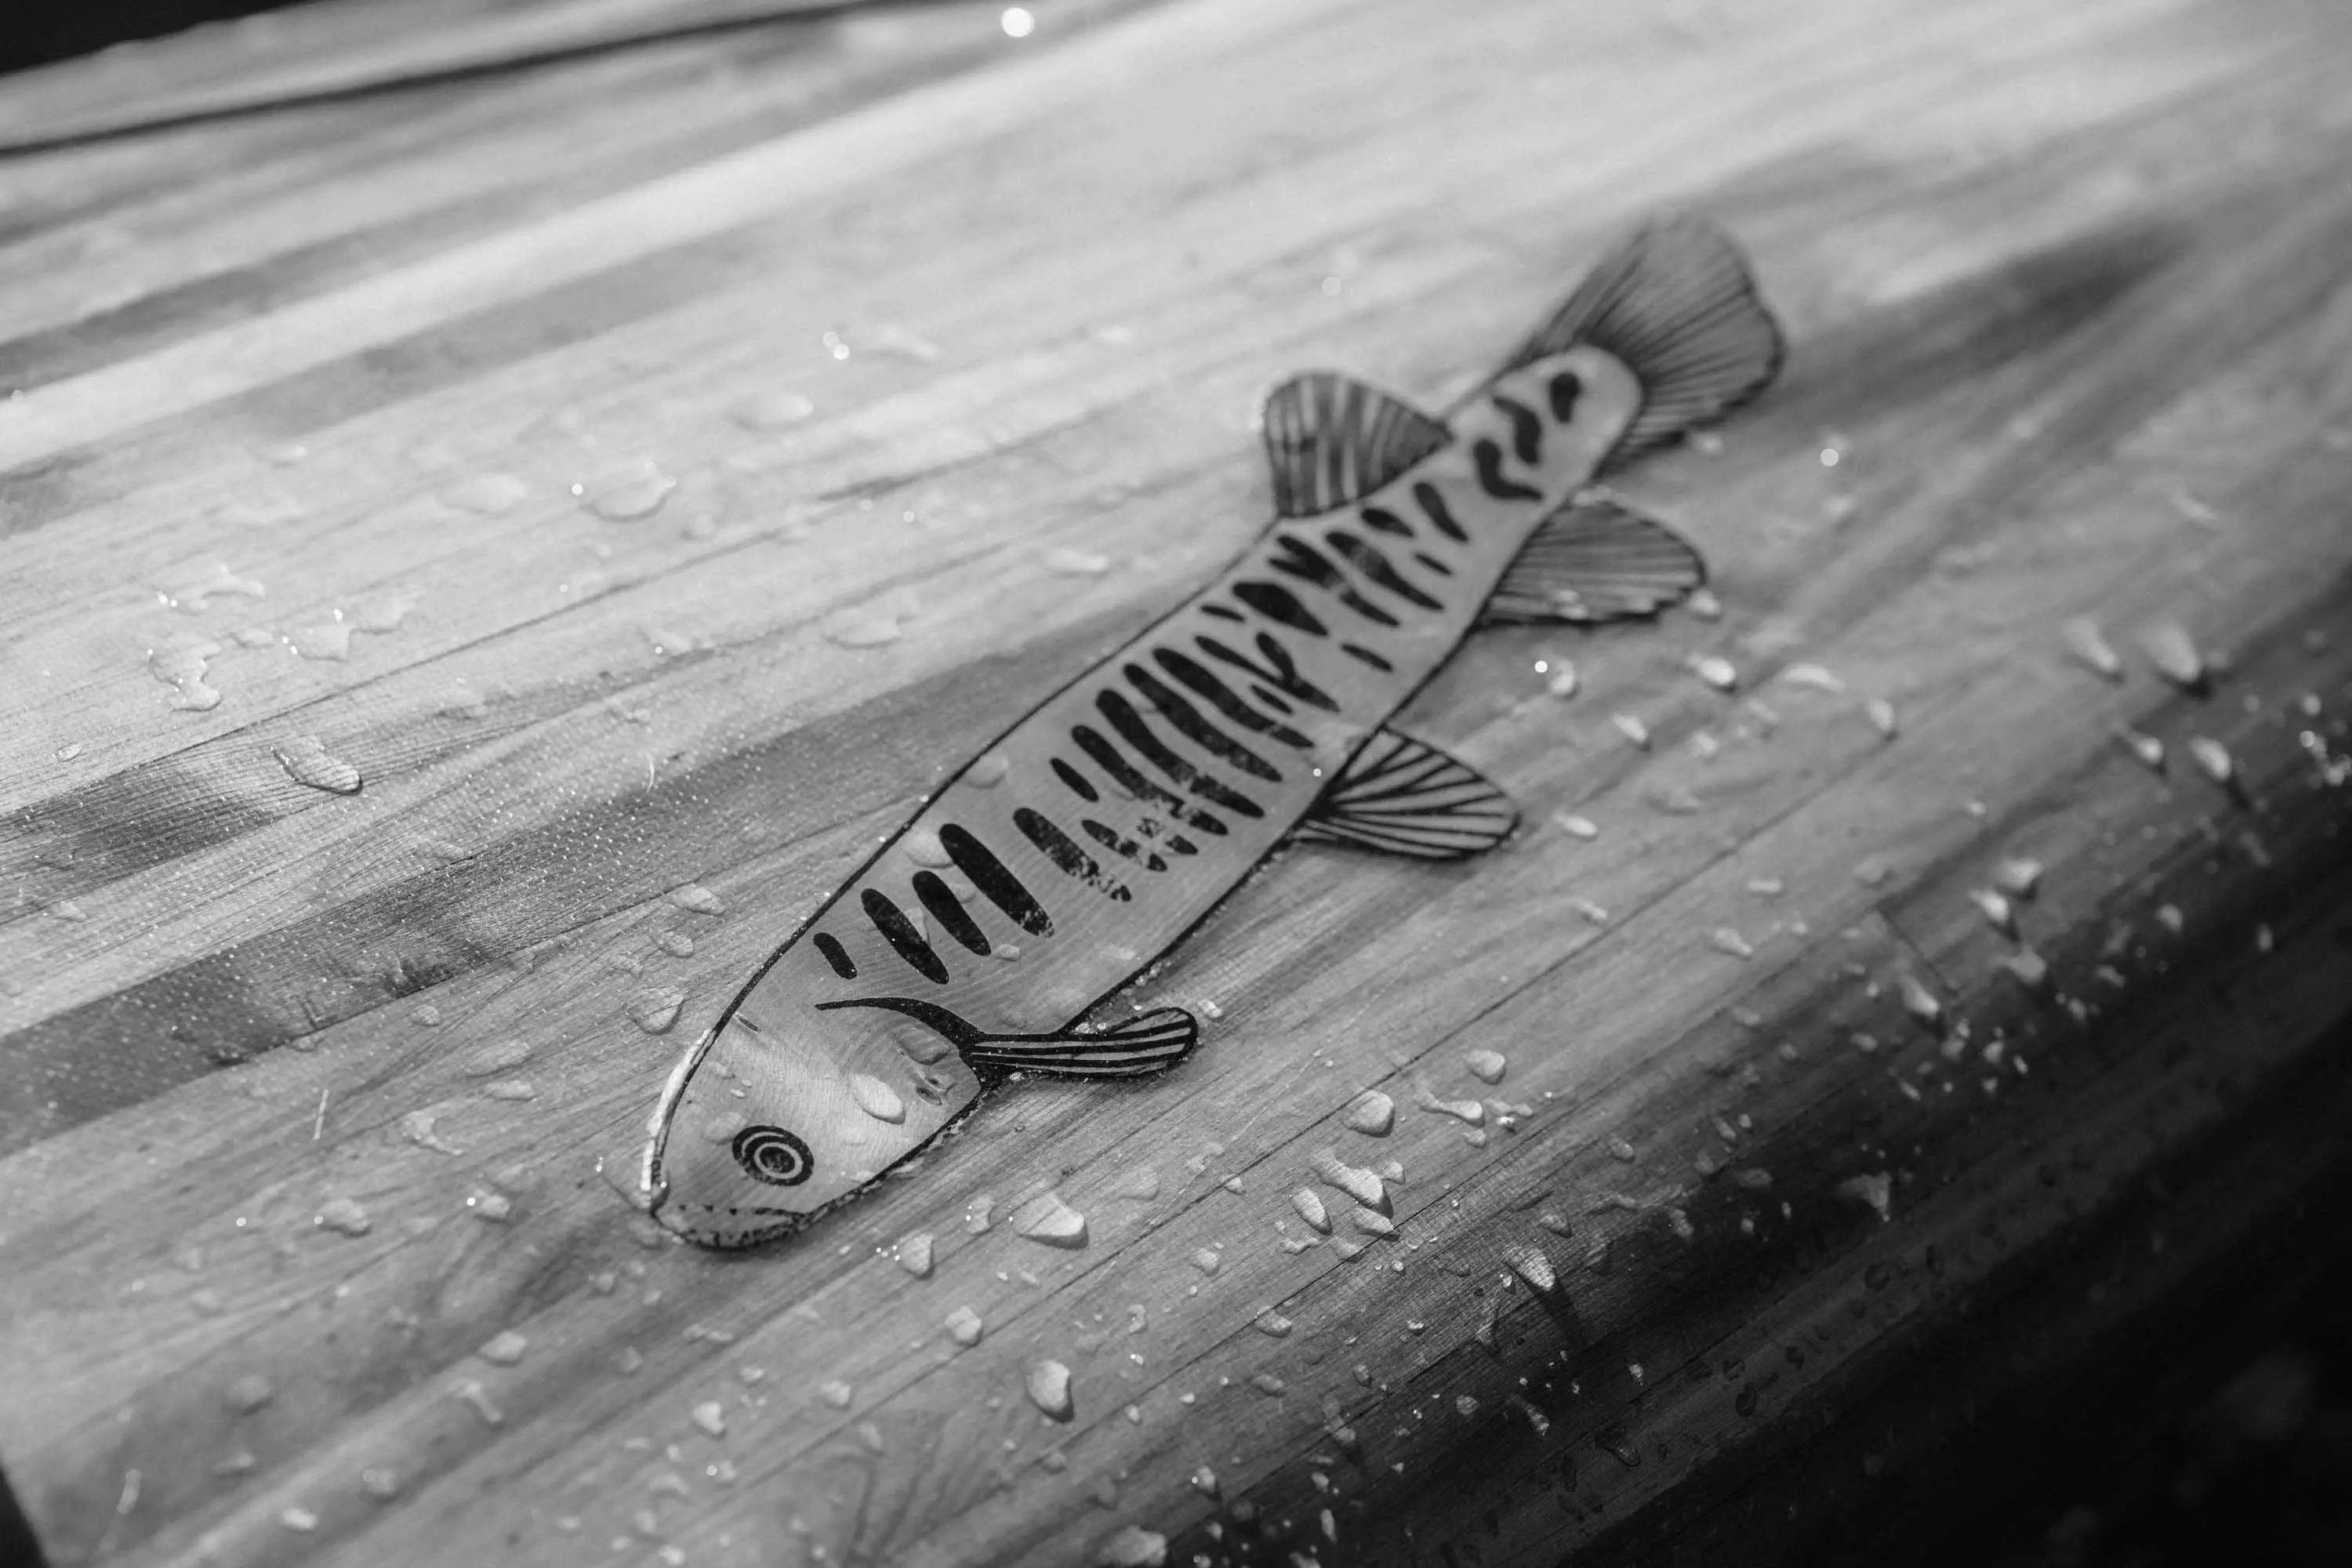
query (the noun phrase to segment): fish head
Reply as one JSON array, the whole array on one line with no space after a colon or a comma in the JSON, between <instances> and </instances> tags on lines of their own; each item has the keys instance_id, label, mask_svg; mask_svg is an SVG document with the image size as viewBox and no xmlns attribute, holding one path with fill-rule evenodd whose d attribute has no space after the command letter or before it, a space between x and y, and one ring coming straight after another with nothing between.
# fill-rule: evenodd
<instances>
[{"instance_id":1,"label":"fish head","mask_svg":"<svg viewBox=\"0 0 2352 1568\"><path fill-rule=\"evenodd\" d=\"M663 1226L707 1247L746 1247L789 1233L861 1191L929 1142L977 1103L982 1083L947 1040L915 1020L884 1009L819 1005L824 992L840 987L797 973L789 949L689 1051L674 1070L652 1121L641 1183L647 1211Z\"/></svg>"}]
</instances>

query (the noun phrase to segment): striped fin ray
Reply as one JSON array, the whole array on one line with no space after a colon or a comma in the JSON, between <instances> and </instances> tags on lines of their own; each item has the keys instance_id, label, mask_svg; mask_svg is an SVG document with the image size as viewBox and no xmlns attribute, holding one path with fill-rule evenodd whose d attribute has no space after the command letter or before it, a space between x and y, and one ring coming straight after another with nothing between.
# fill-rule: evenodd
<instances>
[{"instance_id":1,"label":"striped fin ray","mask_svg":"<svg viewBox=\"0 0 2352 1568\"><path fill-rule=\"evenodd\" d=\"M1263 409L1263 437L1268 458L1277 516L1302 517L1328 511L1372 493L1447 443L1451 436L1443 422L1383 392L1336 373L1325 371L1302 374L1278 385L1267 398Z\"/></svg>"},{"instance_id":2,"label":"striped fin ray","mask_svg":"<svg viewBox=\"0 0 2352 1568\"><path fill-rule=\"evenodd\" d=\"M1643 226L1593 268L1560 310L1517 351L1507 368L1517 368L1583 343L1605 351L1628 365L1643 386L1643 405L1601 467L1603 474L1723 416L1761 390L1777 374L1786 350L1778 324L1761 303L1745 258L1730 237L1712 223L1686 215L1670 215Z\"/></svg>"},{"instance_id":3,"label":"striped fin ray","mask_svg":"<svg viewBox=\"0 0 2352 1568\"><path fill-rule=\"evenodd\" d=\"M1706 565L1698 552L1670 527L1612 497L1589 491L1551 513L1532 534L1481 611L1480 626L1558 623L1583 624L1654 615L1684 598L1706 581Z\"/></svg>"},{"instance_id":4,"label":"striped fin ray","mask_svg":"<svg viewBox=\"0 0 2352 1568\"><path fill-rule=\"evenodd\" d=\"M1369 741L1297 828L1299 840L1356 847L1410 858L1435 860L1462 858L1491 848L1507 839L1517 824L1517 811L1503 790L1470 767L1427 743L1382 729Z\"/></svg>"},{"instance_id":5,"label":"striped fin ray","mask_svg":"<svg viewBox=\"0 0 2352 1568\"><path fill-rule=\"evenodd\" d=\"M1087 1035L1067 1034L1049 1037L987 1038L964 1050L965 1058L970 1065L1065 1077L1129 1077L1160 1072L1189 1053L1198 1040L1198 1023L1189 1012L1178 1007L1164 1007L1142 1014L1107 1029Z\"/></svg>"}]
</instances>

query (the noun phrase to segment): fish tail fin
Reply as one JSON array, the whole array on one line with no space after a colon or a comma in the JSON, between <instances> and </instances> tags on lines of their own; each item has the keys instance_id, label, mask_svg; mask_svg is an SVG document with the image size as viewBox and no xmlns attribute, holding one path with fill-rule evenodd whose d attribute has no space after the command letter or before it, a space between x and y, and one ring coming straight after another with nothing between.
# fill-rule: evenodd
<instances>
[{"instance_id":1,"label":"fish tail fin","mask_svg":"<svg viewBox=\"0 0 2352 1568\"><path fill-rule=\"evenodd\" d=\"M1720 418L1752 397L1776 376L1786 353L1781 331L1759 298L1747 260L1734 238L1715 224L1690 215L1671 214L1647 222L1596 265L1556 314L1526 342L1504 367L1514 370L1581 344L1605 351L1626 364L1642 384L1643 405L1601 467L1603 474Z\"/></svg>"}]
</instances>

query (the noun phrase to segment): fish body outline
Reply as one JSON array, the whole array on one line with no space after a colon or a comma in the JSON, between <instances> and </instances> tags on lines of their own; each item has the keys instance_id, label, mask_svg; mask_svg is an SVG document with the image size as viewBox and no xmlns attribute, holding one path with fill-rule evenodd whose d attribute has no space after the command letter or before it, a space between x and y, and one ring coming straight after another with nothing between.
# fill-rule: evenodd
<instances>
[{"instance_id":1,"label":"fish body outline","mask_svg":"<svg viewBox=\"0 0 2352 1568\"><path fill-rule=\"evenodd\" d=\"M761 965L673 1070L650 1123L640 1194L656 1222L702 1245L743 1247L794 1231L863 1192L971 1113L990 1088L1014 1074L1142 1078L1183 1059L1198 1024L1173 1007L1090 1026L1088 1016L1175 946L1286 842L1312 837L1436 860L1474 853L1507 837L1517 817L1500 791L1463 764L1385 726L1482 621L1594 621L1652 613L1705 581L1704 563L1675 534L1591 488L1613 465L1721 416L1778 373L1782 341L1731 240L1699 219L1670 217L1636 231L1496 374L1439 417L1328 372L1293 378L1268 398L1265 425L1278 515L1263 534L1192 595L1033 709L951 778Z\"/></svg>"}]
</instances>

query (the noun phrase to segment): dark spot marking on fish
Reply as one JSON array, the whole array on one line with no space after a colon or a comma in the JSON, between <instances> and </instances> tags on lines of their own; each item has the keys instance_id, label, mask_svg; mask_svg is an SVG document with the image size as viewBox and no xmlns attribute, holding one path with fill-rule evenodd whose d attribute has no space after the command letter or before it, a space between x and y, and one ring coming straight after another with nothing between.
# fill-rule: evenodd
<instances>
[{"instance_id":1,"label":"dark spot marking on fish","mask_svg":"<svg viewBox=\"0 0 2352 1568\"><path fill-rule=\"evenodd\" d=\"M1376 653L1352 643L1341 643L1341 648L1347 653L1376 669L1384 672L1391 671L1393 667L1387 659Z\"/></svg>"},{"instance_id":2,"label":"dark spot marking on fish","mask_svg":"<svg viewBox=\"0 0 2352 1568\"><path fill-rule=\"evenodd\" d=\"M1097 791L1086 777L1060 758L1055 758L1050 764L1057 776L1075 793L1087 802L1093 803L1100 799Z\"/></svg>"},{"instance_id":3,"label":"dark spot marking on fish","mask_svg":"<svg viewBox=\"0 0 2352 1568\"><path fill-rule=\"evenodd\" d=\"M1138 799L1162 806L1181 821L1213 835L1223 836L1228 831L1222 820L1172 793L1136 769L1107 739L1088 726L1081 725L1073 728L1073 739L1120 787Z\"/></svg>"},{"instance_id":4,"label":"dark spot marking on fish","mask_svg":"<svg viewBox=\"0 0 2352 1568\"><path fill-rule=\"evenodd\" d=\"M1326 538L1336 553L1370 582L1423 609L1436 612L1443 607L1439 601L1406 581L1387 558L1370 543L1341 530L1329 530Z\"/></svg>"},{"instance_id":5,"label":"dark spot marking on fish","mask_svg":"<svg viewBox=\"0 0 2352 1568\"><path fill-rule=\"evenodd\" d=\"M1181 835L1168 832L1166 824L1158 817L1147 815L1139 818L1136 831L1139 838L1150 839L1163 844L1173 852L1181 855L1192 855L1198 852L1197 847Z\"/></svg>"},{"instance_id":6,"label":"dark spot marking on fish","mask_svg":"<svg viewBox=\"0 0 2352 1568\"><path fill-rule=\"evenodd\" d=\"M1213 804L1248 817L1262 817L1265 812L1255 802L1213 777L1168 749L1151 731L1139 712L1116 691L1103 691L1097 696L1097 706L1123 738L1175 783Z\"/></svg>"},{"instance_id":7,"label":"dark spot marking on fish","mask_svg":"<svg viewBox=\"0 0 2352 1568\"><path fill-rule=\"evenodd\" d=\"M1295 711L1291 704L1280 696L1254 682L1250 686L1252 695L1280 714L1288 715Z\"/></svg>"},{"instance_id":8,"label":"dark spot marking on fish","mask_svg":"<svg viewBox=\"0 0 2352 1568\"><path fill-rule=\"evenodd\" d=\"M1312 749L1312 740L1294 729L1259 712L1197 661L1173 649L1155 648L1154 659L1180 682L1213 705L1233 722L1299 749ZM1285 714L1290 710L1287 704L1274 704Z\"/></svg>"},{"instance_id":9,"label":"dark spot marking on fish","mask_svg":"<svg viewBox=\"0 0 2352 1568\"><path fill-rule=\"evenodd\" d=\"M1244 773L1276 784L1282 776L1270 763L1212 723L1193 706L1139 665L1128 664L1122 672L1129 684L1188 740Z\"/></svg>"},{"instance_id":10,"label":"dark spot marking on fish","mask_svg":"<svg viewBox=\"0 0 2352 1568\"><path fill-rule=\"evenodd\" d=\"M1035 936L1052 936L1054 929L1050 916L1009 868L970 832L952 823L939 830L941 842L958 869L1023 930Z\"/></svg>"},{"instance_id":11,"label":"dark spot marking on fish","mask_svg":"<svg viewBox=\"0 0 2352 1568\"><path fill-rule=\"evenodd\" d=\"M1583 389L1581 380L1574 372L1562 372L1550 378L1547 390L1550 411L1555 420L1566 424L1573 419L1579 399Z\"/></svg>"},{"instance_id":12,"label":"dark spot marking on fish","mask_svg":"<svg viewBox=\"0 0 2352 1568\"><path fill-rule=\"evenodd\" d=\"M1201 606L1202 614L1236 623L1243 623L1245 619L1239 612L1227 605L1208 605Z\"/></svg>"},{"instance_id":13,"label":"dark spot marking on fish","mask_svg":"<svg viewBox=\"0 0 2352 1568\"><path fill-rule=\"evenodd\" d=\"M860 899L870 920L901 958L934 984L944 984L949 978L946 966L915 926L897 904L879 889L869 888L864 890Z\"/></svg>"},{"instance_id":14,"label":"dark spot marking on fish","mask_svg":"<svg viewBox=\"0 0 2352 1568\"><path fill-rule=\"evenodd\" d=\"M1269 619L1317 636L1328 635L1326 627L1286 589L1278 584L1253 580L1237 584L1233 590L1234 595L1251 609Z\"/></svg>"},{"instance_id":15,"label":"dark spot marking on fish","mask_svg":"<svg viewBox=\"0 0 2352 1568\"><path fill-rule=\"evenodd\" d=\"M1443 495L1434 485L1424 481L1414 485L1412 492L1415 501L1440 531L1457 542L1467 542L1467 535L1454 517Z\"/></svg>"},{"instance_id":16,"label":"dark spot marking on fish","mask_svg":"<svg viewBox=\"0 0 2352 1568\"><path fill-rule=\"evenodd\" d=\"M1511 479L1502 472L1503 452L1492 438L1482 438L1475 444L1473 450L1477 477L1481 488L1490 496L1497 500L1539 500L1542 492Z\"/></svg>"},{"instance_id":17,"label":"dark spot marking on fish","mask_svg":"<svg viewBox=\"0 0 2352 1568\"><path fill-rule=\"evenodd\" d=\"M1379 507L1364 507L1359 513L1365 526L1378 531L1402 538L1413 537L1413 531L1410 525L1393 512Z\"/></svg>"},{"instance_id":18,"label":"dark spot marking on fish","mask_svg":"<svg viewBox=\"0 0 2352 1568\"><path fill-rule=\"evenodd\" d=\"M1389 613L1361 596L1351 583L1331 561L1297 537L1286 534L1276 537L1276 546L1283 552L1269 563L1277 570L1327 591L1356 613L1380 625L1392 627L1400 624Z\"/></svg>"},{"instance_id":19,"label":"dark spot marking on fish","mask_svg":"<svg viewBox=\"0 0 2352 1568\"><path fill-rule=\"evenodd\" d=\"M1449 577L1453 575L1453 569L1442 561L1425 552L1416 552L1414 557L1416 561L1438 574Z\"/></svg>"},{"instance_id":20,"label":"dark spot marking on fish","mask_svg":"<svg viewBox=\"0 0 2352 1568\"><path fill-rule=\"evenodd\" d=\"M1038 812L1025 806L1016 810L1013 820L1022 832L1062 872L1105 893L1115 901L1129 901L1130 896L1127 889L1104 878L1098 864L1075 841Z\"/></svg>"},{"instance_id":21,"label":"dark spot marking on fish","mask_svg":"<svg viewBox=\"0 0 2352 1568\"><path fill-rule=\"evenodd\" d=\"M1531 466L1540 462L1542 423L1535 411L1514 399L1501 395L1494 395L1490 401L1511 420L1513 431L1513 450L1521 462Z\"/></svg>"},{"instance_id":22,"label":"dark spot marking on fish","mask_svg":"<svg viewBox=\"0 0 2352 1568\"><path fill-rule=\"evenodd\" d=\"M1296 665L1286 649L1269 634L1261 631L1256 637L1256 648L1266 663L1265 668L1212 637L1196 635L1195 643L1210 657L1249 674L1290 697L1331 712L1339 711L1336 701L1297 674Z\"/></svg>"},{"instance_id":23,"label":"dark spot marking on fish","mask_svg":"<svg viewBox=\"0 0 2352 1568\"><path fill-rule=\"evenodd\" d=\"M843 979L855 979L857 973L856 967L837 938L828 932L819 931L813 938L814 945L835 973Z\"/></svg>"},{"instance_id":24,"label":"dark spot marking on fish","mask_svg":"<svg viewBox=\"0 0 2352 1568\"><path fill-rule=\"evenodd\" d=\"M1136 841L1123 837L1108 826L1089 818L1081 818L1081 829L1100 844L1129 859L1143 864L1150 870L1157 872L1167 870L1167 863L1155 854L1146 854Z\"/></svg>"},{"instance_id":25,"label":"dark spot marking on fish","mask_svg":"<svg viewBox=\"0 0 2352 1568\"><path fill-rule=\"evenodd\" d=\"M917 872L912 880L914 890L934 921L968 951L984 957L992 952L993 945L945 881L933 871L927 869Z\"/></svg>"}]
</instances>

